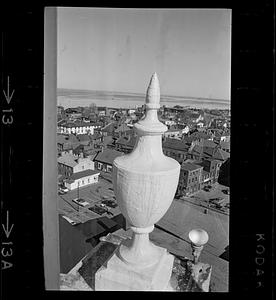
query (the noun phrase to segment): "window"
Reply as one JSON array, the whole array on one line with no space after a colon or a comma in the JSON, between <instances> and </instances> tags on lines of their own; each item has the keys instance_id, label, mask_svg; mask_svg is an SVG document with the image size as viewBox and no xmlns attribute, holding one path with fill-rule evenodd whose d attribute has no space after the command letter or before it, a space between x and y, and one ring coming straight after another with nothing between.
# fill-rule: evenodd
<instances>
[{"instance_id":1,"label":"window","mask_svg":"<svg viewBox=\"0 0 276 300\"><path fill-rule=\"evenodd\" d=\"M84 184L84 180L82 180L82 184Z\"/></svg>"}]
</instances>

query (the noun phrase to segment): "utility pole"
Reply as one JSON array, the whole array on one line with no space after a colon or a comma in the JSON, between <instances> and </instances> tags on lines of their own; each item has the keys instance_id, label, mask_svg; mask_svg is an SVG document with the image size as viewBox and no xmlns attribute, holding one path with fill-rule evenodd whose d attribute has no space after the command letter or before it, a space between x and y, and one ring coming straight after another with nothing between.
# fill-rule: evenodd
<instances>
[{"instance_id":1,"label":"utility pole","mask_svg":"<svg viewBox=\"0 0 276 300\"><path fill-rule=\"evenodd\" d=\"M77 194L77 198L79 201L79 182L78 180L78 185ZM77 204L78 206L78 213L80 211L79 204Z\"/></svg>"}]
</instances>

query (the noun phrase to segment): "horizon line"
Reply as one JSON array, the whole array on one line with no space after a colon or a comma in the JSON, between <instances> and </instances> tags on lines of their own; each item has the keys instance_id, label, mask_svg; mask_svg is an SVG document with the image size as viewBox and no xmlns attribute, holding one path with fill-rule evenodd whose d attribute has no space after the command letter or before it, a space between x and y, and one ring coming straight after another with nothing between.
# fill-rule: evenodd
<instances>
[{"instance_id":1,"label":"horizon line","mask_svg":"<svg viewBox=\"0 0 276 300\"><path fill-rule=\"evenodd\" d=\"M144 93L134 92L125 92L121 91L99 90L79 89L71 88L67 88L57 87L57 91L60 90L82 91L93 92L104 92L115 93L119 93L132 94L145 96L145 94ZM188 99L194 99L211 100L219 100L230 103L231 101L230 99L214 98L201 97L189 96L181 96L165 94L162 94L161 96L160 94L160 99L162 96L165 97L170 97Z\"/></svg>"}]
</instances>

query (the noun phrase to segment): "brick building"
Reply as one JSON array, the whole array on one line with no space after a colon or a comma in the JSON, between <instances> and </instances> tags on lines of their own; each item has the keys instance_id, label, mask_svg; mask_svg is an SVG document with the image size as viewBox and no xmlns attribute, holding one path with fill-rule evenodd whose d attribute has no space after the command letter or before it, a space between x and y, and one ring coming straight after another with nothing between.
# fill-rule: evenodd
<instances>
[{"instance_id":1,"label":"brick building","mask_svg":"<svg viewBox=\"0 0 276 300\"><path fill-rule=\"evenodd\" d=\"M200 190L201 188L201 184L203 168L202 166L190 163L185 163L184 161L181 166L179 181L177 193L180 195L187 195L192 194Z\"/></svg>"},{"instance_id":2,"label":"brick building","mask_svg":"<svg viewBox=\"0 0 276 300\"><path fill-rule=\"evenodd\" d=\"M175 159L181 163L186 159L189 148L189 145L182 140L178 140L170 138L166 138L163 143L163 150L164 154Z\"/></svg>"},{"instance_id":3,"label":"brick building","mask_svg":"<svg viewBox=\"0 0 276 300\"><path fill-rule=\"evenodd\" d=\"M112 172L113 164L114 159L119 156L123 155L124 153L115 150L107 149L106 149L101 152L97 153L99 154L94 158L95 165L95 169L109 173Z\"/></svg>"}]
</instances>

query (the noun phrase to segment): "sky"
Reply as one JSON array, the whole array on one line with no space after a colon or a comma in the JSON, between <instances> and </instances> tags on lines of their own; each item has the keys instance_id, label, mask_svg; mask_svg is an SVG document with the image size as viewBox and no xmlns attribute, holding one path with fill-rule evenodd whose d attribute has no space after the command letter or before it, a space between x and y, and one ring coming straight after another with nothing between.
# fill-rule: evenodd
<instances>
[{"instance_id":1,"label":"sky","mask_svg":"<svg viewBox=\"0 0 276 300\"><path fill-rule=\"evenodd\" d=\"M160 84L161 94L176 96L197 97L230 100L231 54L231 10L221 9L195 10L173 9L129 9L69 8L58 8L57 27L57 84L59 88L98 90L140 93L145 93L151 76L156 71Z\"/></svg>"}]
</instances>

